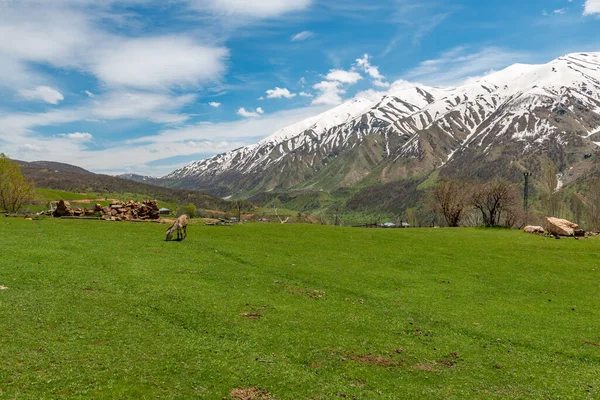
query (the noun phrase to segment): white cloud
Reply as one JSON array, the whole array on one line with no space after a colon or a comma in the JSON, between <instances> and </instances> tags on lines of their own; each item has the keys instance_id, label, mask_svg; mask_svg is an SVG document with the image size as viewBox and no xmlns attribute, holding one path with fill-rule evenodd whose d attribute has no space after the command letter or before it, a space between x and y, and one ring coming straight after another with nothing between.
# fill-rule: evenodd
<instances>
[{"instance_id":1,"label":"white cloud","mask_svg":"<svg viewBox=\"0 0 600 400\"><path fill-rule=\"evenodd\" d=\"M22 143L27 136L37 127L47 127L89 120L99 121L114 120L143 120L166 124L182 123L188 119L188 115L178 114L179 109L195 100L195 95L187 95L177 96L139 92L115 92L91 99L83 106L71 108L56 109L51 111L39 113L24 113L0 114L0 140L9 143Z\"/></svg>"},{"instance_id":2,"label":"white cloud","mask_svg":"<svg viewBox=\"0 0 600 400\"><path fill-rule=\"evenodd\" d=\"M209 102L208 105L214 108L219 108L222 104L218 102Z\"/></svg>"},{"instance_id":3,"label":"white cloud","mask_svg":"<svg viewBox=\"0 0 600 400\"><path fill-rule=\"evenodd\" d=\"M221 78L226 69L228 49L199 39L197 35L166 35L154 37L129 38L104 28L107 18L119 18L103 9L110 6L100 2L65 0L50 3L44 0L22 1L0 3L0 79L0 86L22 89L24 83L40 86L48 83L48 76L34 67L39 64L76 72L90 73L110 87L126 87L140 89L162 90L198 87ZM132 2L149 0L127 0Z\"/></svg>"},{"instance_id":4,"label":"white cloud","mask_svg":"<svg viewBox=\"0 0 600 400\"><path fill-rule=\"evenodd\" d=\"M224 48L199 45L189 38L185 37L158 37L135 39L124 41L115 48L108 49L99 56L96 64L92 66L92 70L98 78L111 85L147 89L189 88L198 87L202 83L220 78L226 69L225 60L228 55L228 50Z\"/></svg>"},{"instance_id":5,"label":"white cloud","mask_svg":"<svg viewBox=\"0 0 600 400\"><path fill-rule=\"evenodd\" d=\"M32 90L20 90L19 93L21 96L29 100L40 100L55 105L64 100L64 96L58 91L50 87L46 86L39 86Z\"/></svg>"},{"instance_id":6,"label":"white cloud","mask_svg":"<svg viewBox=\"0 0 600 400\"><path fill-rule=\"evenodd\" d=\"M557 9L553 10L550 14L547 10L544 9L542 12L542 16L549 17L547 16L558 15L562 15L566 14L567 10L567 8L563 8L561 9Z\"/></svg>"},{"instance_id":7,"label":"white cloud","mask_svg":"<svg viewBox=\"0 0 600 400\"><path fill-rule=\"evenodd\" d=\"M73 132L75 133L61 134L59 136L74 140L87 141L89 141L93 139L93 135L89 133L85 132Z\"/></svg>"},{"instance_id":8,"label":"white cloud","mask_svg":"<svg viewBox=\"0 0 600 400\"><path fill-rule=\"evenodd\" d=\"M296 93L292 93L286 88L282 88L276 87L275 89L269 90L266 91L267 97L271 99L284 98L290 99L296 97Z\"/></svg>"},{"instance_id":9,"label":"white cloud","mask_svg":"<svg viewBox=\"0 0 600 400\"><path fill-rule=\"evenodd\" d=\"M182 122L188 119L188 116L176 113L180 108L196 100L196 96L191 94L186 95L174 96L165 94L135 91L129 91L123 92L119 91L110 93L92 101L92 106L88 111L88 118L93 118L114 120L123 119L145 119L157 123L173 123Z\"/></svg>"},{"instance_id":10,"label":"white cloud","mask_svg":"<svg viewBox=\"0 0 600 400\"><path fill-rule=\"evenodd\" d=\"M185 142L192 140L199 141L219 139L226 141L245 141L247 145L268 136L280 129L314 116L323 112L330 107L305 107L281 111L265 116L260 119L247 119L220 123L202 122L165 130L157 135L143 137L129 141L128 144L140 144L155 143L160 146L168 143Z\"/></svg>"},{"instance_id":11,"label":"white cloud","mask_svg":"<svg viewBox=\"0 0 600 400\"><path fill-rule=\"evenodd\" d=\"M294 42L298 41L302 41L306 40L315 36L315 35L313 32L309 31L301 31L303 32L298 33L293 36L292 35L291 41Z\"/></svg>"},{"instance_id":12,"label":"white cloud","mask_svg":"<svg viewBox=\"0 0 600 400\"><path fill-rule=\"evenodd\" d=\"M17 142L9 138L8 146L3 146L3 151L12 157L29 161L42 159L69 163L98 172L108 172L112 173L133 172L159 176L172 171L187 163L164 163L153 167L146 164L178 156L192 156L198 159L253 143L280 129L324 112L329 106L324 107L308 107L277 112L259 119L254 118L222 123L202 122L165 130L155 135L113 144L106 149L100 150L87 149L84 142L61 137L49 139L32 134L22 137ZM0 138L4 126L0 124Z\"/></svg>"},{"instance_id":13,"label":"white cloud","mask_svg":"<svg viewBox=\"0 0 600 400\"><path fill-rule=\"evenodd\" d=\"M584 13L584 15L587 15L600 14L600 0L587 0L585 4Z\"/></svg>"},{"instance_id":14,"label":"white cloud","mask_svg":"<svg viewBox=\"0 0 600 400\"><path fill-rule=\"evenodd\" d=\"M320 93L318 95L312 102L313 105L336 105L342 103L342 95L347 92L342 88L342 84L337 81L323 81L315 85L312 87Z\"/></svg>"},{"instance_id":15,"label":"white cloud","mask_svg":"<svg viewBox=\"0 0 600 400\"><path fill-rule=\"evenodd\" d=\"M301 92L298 94L302 97L313 97L313 95L309 93L305 92Z\"/></svg>"},{"instance_id":16,"label":"white cloud","mask_svg":"<svg viewBox=\"0 0 600 400\"><path fill-rule=\"evenodd\" d=\"M329 81L336 81L336 82L353 84L362 79L362 77L359 73L352 71L347 71L339 69L335 69L337 70L332 70L327 74L325 78Z\"/></svg>"},{"instance_id":17,"label":"white cloud","mask_svg":"<svg viewBox=\"0 0 600 400\"><path fill-rule=\"evenodd\" d=\"M201 11L211 10L217 14L245 16L255 18L270 18L279 16L291 12L301 11L311 6L312 0L259 0L250 2L247 0L189 0L191 5Z\"/></svg>"},{"instance_id":18,"label":"white cloud","mask_svg":"<svg viewBox=\"0 0 600 400\"><path fill-rule=\"evenodd\" d=\"M88 97L93 98L95 97L95 94L88 90L84 91L84 92Z\"/></svg>"},{"instance_id":19,"label":"white cloud","mask_svg":"<svg viewBox=\"0 0 600 400\"><path fill-rule=\"evenodd\" d=\"M385 82L385 77L379 72L379 68L370 64L370 57L368 54L364 54L362 58L356 60L356 66L370 76L373 80L373 84L378 87L384 88L389 87L389 83Z\"/></svg>"},{"instance_id":20,"label":"white cloud","mask_svg":"<svg viewBox=\"0 0 600 400\"><path fill-rule=\"evenodd\" d=\"M411 81L417 81L429 85L450 86L459 84L472 77L481 75L489 71L506 67L514 63L531 60L530 55L521 52L509 51L495 47L488 47L475 51L471 51L466 47L457 47L441 54L439 58L427 60L422 62L416 67L410 70L404 75L404 79Z\"/></svg>"},{"instance_id":21,"label":"white cloud","mask_svg":"<svg viewBox=\"0 0 600 400\"><path fill-rule=\"evenodd\" d=\"M245 118L254 118L261 117L259 116L265 112L260 107L253 111L246 110L243 106L237 110L237 114Z\"/></svg>"},{"instance_id":22,"label":"white cloud","mask_svg":"<svg viewBox=\"0 0 600 400\"><path fill-rule=\"evenodd\" d=\"M41 153L47 150L47 149L43 147L36 144L26 143L18 147L20 152L25 153Z\"/></svg>"}]
</instances>

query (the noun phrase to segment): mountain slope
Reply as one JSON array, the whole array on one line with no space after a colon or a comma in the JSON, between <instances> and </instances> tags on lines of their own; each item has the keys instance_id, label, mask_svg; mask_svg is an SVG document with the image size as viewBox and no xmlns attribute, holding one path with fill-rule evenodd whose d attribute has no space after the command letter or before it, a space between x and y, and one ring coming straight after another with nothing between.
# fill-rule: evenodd
<instances>
[{"instance_id":1,"label":"mountain slope","mask_svg":"<svg viewBox=\"0 0 600 400\"><path fill-rule=\"evenodd\" d=\"M565 56L543 65L528 65L518 64L455 88L439 89L406 82L376 102L360 99L343 104L325 113L282 130L256 144L193 163L166 176L162 181L179 187L200 188L221 195L242 195L274 190L301 189L329 189L359 185L376 185L412 178L424 177L437 170L442 174L486 178L499 175L515 179L526 169L536 172L553 163L559 171L565 172L589 159L598 149L600 121L600 53L579 53Z\"/></svg>"},{"instance_id":2,"label":"mountain slope","mask_svg":"<svg viewBox=\"0 0 600 400\"><path fill-rule=\"evenodd\" d=\"M112 176L96 174L72 165L45 161L31 162L18 161L24 176L28 179L33 181L36 187L74 192L130 193L144 195L149 198L185 204L194 203L198 208L228 211L234 208L233 204L215 196L192 190L174 189L127 180Z\"/></svg>"}]
</instances>

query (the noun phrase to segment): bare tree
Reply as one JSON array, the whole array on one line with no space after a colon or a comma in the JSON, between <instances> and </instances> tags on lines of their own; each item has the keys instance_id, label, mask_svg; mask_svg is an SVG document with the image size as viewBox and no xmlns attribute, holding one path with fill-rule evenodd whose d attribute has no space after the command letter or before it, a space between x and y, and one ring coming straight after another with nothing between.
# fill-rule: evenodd
<instances>
[{"instance_id":1,"label":"bare tree","mask_svg":"<svg viewBox=\"0 0 600 400\"><path fill-rule=\"evenodd\" d=\"M563 194L560 190L558 170L553 164L544 169L541 181L542 188L541 203L543 210L546 212L547 216L559 217L562 212L563 204Z\"/></svg>"},{"instance_id":2,"label":"bare tree","mask_svg":"<svg viewBox=\"0 0 600 400\"><path fill-rule=\"evenodd\" d=\"M570 209L573 215L574 222L578 224L578 225L582 225L582 222L585 209L584 204L579 194L574 193L569 196L569 201Z\"/></svg>"},{"instance_id":3,"label":"bare tree","mask_svg":"<svg viewBox=\"0 0 600 400\"><path fill-rule=\"evenodd\" d=\"M513 188L514 193L512 196L513 200L509 202L507 206L504 211L503 225L508 228L522 228L526 225L526 221L529 219L527 214L518 200L519 195L514 187Z\"/></svg>"},{"instance_id":4,"label":"bare tree","mask_svg":"<svg viewBox=\"0 0 600 400\"><path fill-rule=\"evenodd\" d=\"M503 213L507 211L511 207L518 201L517 193L511 183L505 180L497 179L484 184L480 184L476 186L471 197L471 202L474 207L480 211L485 225L489 227L500 225Z\"/></svg>"},{"instance_id":5,"label":"bare tree","mask_svg":"<svg viewBox=\"0 0 600 400\"><path fill-rule=\"evenodd\" d=\"M435 203L435 207L444 217L449 227L456 227L460 225L460 222L463 217L468 205L467 188L465 184L456 180L445 180L438 183L434 188L432 193Z\"/></svg>"},{"instance_id":6,"label":"bare tree","mask_svg":"<svg viewBox=\"0 0 600 400\"><path fill-rule=\"evenodd\" d=\"M597 178L590 183L589 188L586 199L586 204L588 212L589 220L589 229L596 231L600 230L600 178Z\"/></svg>"},{"instance_id":7,"label":"bare tree","mask_svg":"<svg viewBox=\"0 0 600 400\"><path fill-rule=\"evenodd\" d=\"M19 165L11 160L1 152L0 154L0 209L6 212L18 212L22 206L33 198L33 189L26 181L21 172Z\"/></svg>"}]
</instances>

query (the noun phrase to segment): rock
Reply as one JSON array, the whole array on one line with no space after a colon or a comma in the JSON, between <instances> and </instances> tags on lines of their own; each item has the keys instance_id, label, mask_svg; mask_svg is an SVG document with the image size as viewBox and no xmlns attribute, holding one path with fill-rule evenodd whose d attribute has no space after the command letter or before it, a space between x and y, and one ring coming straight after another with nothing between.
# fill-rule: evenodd
<instances>
[{"instance_id":1,"label":"rock","mask_svg":"<svg viewBox=\"0 0 600 400\"><path fill-rule=\"evenodd\" d=\"M578 225L567 220L552 217L548 217L546 220L547 229L551 234L559 236L573 236L575 231L580 229Z\"/></svg>"},{"instance_id":2,"label":"rock","mask_svg":"<svg viewBox=\"0 0 600 400\"><path fill-rule=\"evenodd\" d=\"M575 230L574 235L577 238L581 237L585 237L585 231L580 229L579 230Z\"/></svg>"},{"instance_id":3,"label":"rock","mask_svg":"<svg viewBox=\"0 0 600 400\"><path fill-rule=\"evenodd\" d=\"M543 227L539 226L527 226L524 228L524 232L532 234L543 234L545 233L545 229Z\"/></svg>"},{"instance_id":4,"label":"rock","mask_svg":"<svg viewBox=\"0 0 600 400\"><path fill-rule=\"evenodd\" d=\"M63 201L65 200L60 200L57 205L52 215L55 217L72 216L74 215L74 212L70 206L69 202Z\"/></svg>"}]
</instances>

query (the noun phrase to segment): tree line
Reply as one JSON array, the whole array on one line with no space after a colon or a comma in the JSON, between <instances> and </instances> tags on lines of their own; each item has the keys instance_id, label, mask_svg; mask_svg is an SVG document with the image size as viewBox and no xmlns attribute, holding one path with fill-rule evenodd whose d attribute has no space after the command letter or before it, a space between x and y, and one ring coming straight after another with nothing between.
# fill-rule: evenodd
<instances>
[{"instance_id":1,"label":"tree line","mask_svg":"<svg viewBox=\"0 0 600 400\"><path fill-rule=\"evenodd\" d=\"M562 191L556 174L549 173L537 182L538 193L529 205L525 203L523 197L523 185L500 179L496 179L486 182L471 182L454 179L445 179L437 183L430 191L429 208L434 214L428 217L438 224L444 224L450 227L484 225L488 227L499 226L519 228L529 224L542 224L545 217L554 217L567 218L589 230L600 231L600 178L591 178L578 188Z\"/></svg>"}]
</instances>

